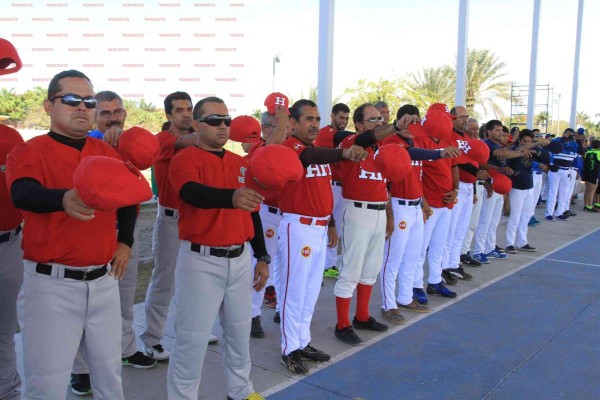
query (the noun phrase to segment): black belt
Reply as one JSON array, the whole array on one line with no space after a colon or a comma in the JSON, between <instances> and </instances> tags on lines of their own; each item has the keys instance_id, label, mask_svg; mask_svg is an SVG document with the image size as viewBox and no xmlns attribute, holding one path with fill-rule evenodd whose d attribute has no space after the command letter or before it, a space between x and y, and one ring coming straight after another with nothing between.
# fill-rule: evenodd
<instances>
[{"instance_id":1,"label":"black belt","mask_svg":"<svg viewBox=\"0 0 600 400\"><path fill-rule=\"evenodd\" d=\"M340 186L341 188L342 184L340 181L332 181L331 184L335 186Z\"/></svg>"},{"instance_id":2,"label":"black belt","mask_svg":"<svg viewBox=\"0 0 600 400\"><path fill-rule=\"evenodd\" d=\"M485 185L485 182L479 181L477 181L477 184L483 186Z\"/></svg>"},{"instance_id":3,"label":"black belt","mask_svg":"<svg viewBox=\"0 0 600 400\"><path fill-rule=\"evenodd\" d=\"M244 245L233 249L225 249L210 247L209 254L212 256L224 258L236 258L242 255L244 249ZM201 253L201 249L203 246L195 243L191 243L191 247L190 250L194 252ZM207 245L203 247L208 247Z\"/></svg>"},{"instance_id":4,"label":"black belt","mask_svg":"<svg viewBox=\"0 0 600 400\"><path fill-rule=\"evenodd\" d=\"M175 210L171 209L166 209L165 207L164 212L165 216L174 217L175 213Z\"/></svg>"},{"instance_id":5,"label":"black belt","mask_svg":"<svg viewBox=\"0 0 600 400\"><path fill-rule=\"evenodd\" d=\"M366 207L368 209L381 211L386 209L386 204L367 204ZM358 208L362 208L363 204L362 202L354 202L354 206Z\"/></svg>"},{"instance_id":6,"label":"black belt","mask_svg":"<svg viewBox=\"0 0 600 400\"><path fill-rule=\"evenodd\" d=\"M277 208L275 207L267 206L267 211L270 213L281 215L281 211Z\"/></svg>"},{"instance_id":7,"label":"black belt","mask_svg":"<svg viewBox=\"0 0 600 400\"><path fill-rule=\"evenodd\" d=\"M17 235L21 232L22 229L20 225L12 231L7 232L1 235L0 236L0 243L3 243L9 241L14 230L14 235L13 237Z\"/></svg>"},{"instance_id":8,"label":"black belt","mask_svg":"<svg viewBox=\"0 0 600 400\"><path fill-rule=\"evenodd\" d=\"M421 204L421 199L415 200L414 201L400 200L399 198L398 203L399 205L408 206L417 206Z\"/></svg>"},{"instance_id":9,"label":"black belt","mask_svg":"<svg viewBox=\"0 0 600 400\"><path fill-rule=\"evenodd\" d=\"M559 166L559 169L563 170L567 170L571 169L571 167L567 167Z\"/></svg>"},{"instance_id":10,"label":"black belt","mask_svg":"<svg viewBox=\"0 0 600 400\"><path fill-rule=\"evenodd\" d=\"M63 277L69 279L89 281L97 279L105 275L109 271L106 264L101 267L94 270L88 271L82 271L70 269L65 269ZM42 274L51 276L52 272L52 265L37 263L36 268L36 272Z\"/></svg>"}]
</instances>

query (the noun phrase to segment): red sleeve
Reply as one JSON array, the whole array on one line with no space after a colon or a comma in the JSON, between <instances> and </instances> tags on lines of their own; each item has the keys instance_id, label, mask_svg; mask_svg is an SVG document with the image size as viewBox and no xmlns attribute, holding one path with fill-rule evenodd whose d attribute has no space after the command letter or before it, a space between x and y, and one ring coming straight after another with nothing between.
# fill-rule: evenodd
<instances>
[{"instance_id":1,"label":"red sleeve","mask_svg":"<svg viewBox=\"0 0 600 400\"><path fill-rule=\"evenodd\" d=\"M7 158L7 179L8 187L10 188L13 182L24 177L32 178L40 182L44 182L44 175L42 169L42 163L39 157L39 153L31 151L27 143L20 143L10 152Z\"/></svg>"},{"instance_id":2,"label":"red sleeve","mask_svg":"<svg viewBox=\"0 0 600 400\"><path fill-rule=\"evenodd\" d=\"M195 157L193 155L195 148L186 148L173 157L169 166L169 180L174 191L178 198L181 187L188 182L194 182L201 183L200 170L198 167Z\"/></svg>"}]
</instances>

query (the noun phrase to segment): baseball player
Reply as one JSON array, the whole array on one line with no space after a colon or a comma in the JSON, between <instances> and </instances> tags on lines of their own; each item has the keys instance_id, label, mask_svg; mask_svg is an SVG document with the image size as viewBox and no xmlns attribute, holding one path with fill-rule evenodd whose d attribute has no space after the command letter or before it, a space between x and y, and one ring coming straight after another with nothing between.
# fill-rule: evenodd
<instances>
[{"instance_id":1,"label":"baseball player","mask_svg":"<svg viewBox=\"0 0 600 400\"><path fill-rule=\"evenodd\" d=\"M136 217L136 207L132 206L113 211L95 210L85 205L73 187L73 173L81 160L90 155L99 155L115 158L120 158L113 148L104 142L86 137L93 123L96 101L90 79L79 71L69 70L57 74L50 82L44 108L50 116L51 131L46 135L39 136L15 147L8 158L7 175L13 203L24 212L23 244L25 272L19 307L19 317L24 349L25 399L64 399L75 355L81 342L88 362L95 397L101 399L123 399L121 380L122 334L117 280L123 276L130 254ZM118 237L115 229L117 218L119 223Z\"/></svg>"},{"instance_id":2,"label":"baseball player","mask_svg":"<svg viewBox=\"0 0 600 400\"><path fill-rule=\"evenodd\" d=\"M223 101L216 97L208 97L195 104L193 112L193 127L197 134L197 143L179 152L171 161L169 176L173 189L181 199L179 225L180 249L177 257L176 278L176 329L175 344L169 365L167 382L169 399L197 399L203 363L213 322L218 314L224 331L223 354L226 375L228 399L239 400L243 399L256 400L264 398L255 393L249 377L251 366L249 352L251 301L251 281L256 291L263 289L268 277L267 255L260 218L256 208L264 198L259 193L244 187L244 176L247 164L243 158L223 149L229 137L231 118ZM252 280L251 256L248 242L251 242L257 262Z\"/></svg>"},{"instance_id":3,"label":"baseball player","mask_svg":"<svg viewBox=\"0 0 600 400\"><path fill-rule=\"evenodd\" d=\"M593 200L594 194L598 185L598 179L600 172L600 140L593 140L591 143L591 148L586 152L583 165L582 179L585 183L584 202L584 211L595 212L600 212L592 205L594 204Z\"/></svg>"},{"instance_id":4,"label":"baseball player","mask_svg":"<svg viewBox=\"0 0 600 400\"><path fill-rule=\"evenodd\" d=\"M333 197L331 187L331 171L328 163L349 159L355 161L360 161L366 159L367 151L356 145L346 149L331 149L314 147L313 143L318 133L320 117L316 104L309 100L303 99L296 102L290 109L290 125L295 133L283 143L295 151L305 169L305 176L298 182L290 183L280 192L279 206L284 215L279 230L280 293L279 298L281 310L281 363L291 371L298 374L304 374L309 371L303 359L318 361L326 361L330 359L329 355L311 346L310 326L314 309L321 287L328 229L335 234L334 220L330 218L333 207Z\"/></svg>"},{"instance_id":5,"label":"baseball player","mask_svg":"<svg viewBox=\"0 0 600 400\"><path fill-rule=\"evenodd\" d=\"M0 314L0 399L15 400L20 398L19 390L21 385L21 380L18 374L17 369L14 335L17 329L17 296L21 287L23 278L23 266L21 244L21 223L23 219L21 211L15 208L11 200L6 178L6 161L8 153L18 144L23 143L23 139L17 131L5 125L0 124L0 261ZM0 75L17 72L22 66L20 59L14 46L9 42L0 38Z\"/></svg>"},{"instance_id":6,"label":"baseball player","mask_svg":"<svg viewBox=\"0 0 600 400\"><path fill-rule=\"evenodd\" d=\"M330 125L321 128L314 142L314 146L330 148L337 148L341 141L339 135L335 136L337 132L344 131L349 121L349 117L350 109L345 103L337 103L332 108ZM341 208L341 179L339 175L339 165L334 163L330 167L332 172L333 210L333 217L337 222L336 229L339 233L342 229L340 214ZM324 278L330 278L337 279L339 275L339 270L337 267L338 249L338 245L337 241L332 241L330 236L328 241L324 269Z\"/></svg>"},{"instance_id":7,"label":"baseball player","mask_svg":"<svg viewBox=\"0 0 600 400\"><path fill-rule=\"evenodd\" d=\"M139 260L139 231L136 226L134 233L134 242L125 274L119 282L119 289L122 323L122 365L131 366L141 369L153 368L157 364L154 359L137 350L134 331L132 327L134 314L133 309ZM120 96L112 91L101 91L95 95L97 102L95 110L96 131L100 133L99 139L103 139L104 135L120 134L124 127L127 114ZM83 395L91 393L89 371L82 351L78 351L73 368L73 372L71 376L71 389L74 394Z\"/></svg>"},{"instance_id":8,"label":"baseball player","mask_svg":"<svg viewBox=\"0 0 600 400\"><path fill-rule=\"evenodd\" d=\"M382 126L385 126L389 124L390 116L390 110L388 104L384 101L378 101L378 102L374 104L374 106L377 110L382 118L383 118L382 122Z\"/></svg>"},{"instance_id":9,"label":"baseball player","mask_svg":"<svg viewBox=\"0 0 600 400\"><path fill-rule=\"evenodd\" d=\"M165 114L170 123L169 130L160 132L157 136L160 144L160 153L154 167L159 193L157 218L152 235L153 245L154 267L145 299L146 327L140 337L143 342L146 353L157 360L165 360L169 358L169 352L161 343L165 323L174 289L174 275L177 253L179 248L178 231L178 194L172 189L168 176L169 164L175 153L175 142L177 138L188 134L192 124L192 104L191 97L186 92L175 92L168 95L164 100Z\"/></svg>"}]
</instances>

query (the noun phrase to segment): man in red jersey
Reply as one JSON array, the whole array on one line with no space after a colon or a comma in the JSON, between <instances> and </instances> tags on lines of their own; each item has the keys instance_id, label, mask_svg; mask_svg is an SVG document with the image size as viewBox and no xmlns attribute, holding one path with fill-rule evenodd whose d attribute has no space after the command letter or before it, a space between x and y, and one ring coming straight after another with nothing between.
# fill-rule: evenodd
<instances>
[{"instance_id":1,"label":"man in red jersey","mask_svg":"<svg viewBox=\"0 0 600 400\"><path fill-rule=\"evenodd\" d=\"M367 155L367 151L356 145L342 150L314 147L313 143L318 133L320 117L316 104L310 100L302 99L293 104L290 110L290 125L295 133L283 143L296 152L305 169L305 175L300 181L287 184L280 193L279 206L284 215L279 230L280 290L281 314L282 352L281 363L293 373L304 374L309 371L303 359L318 361L328 361L330 356L311 346L310 326L314 309L321 287L328 226L334 221L330 219L333 206L333 197L331 189L331 174L329 163L346 159L354 161L363 161Z\"/></svg>"},{"instance_id":2,"label":"man in red jersey","mask_svg":"<svg viewBox=\"0 0 600 400\"><path fill-rule=\"evenodd\" d=\"M321 128L313 145L320 147L337 148L345 136L341 136L337 133L344 131L349 121L349 117L350 109L345 103L338 103L333 106L331 114L331 121L330 125ZM336 279L339 275L339 269L337 268L338 244L330 235L328 242L324 267L324 277ZM341 210L341 179L339 175L339 166L336 164L331 165L332 177L332 186L334 203L333 210L333 217L337 222L336 229L341 230L340 212Z\"/></svg>"},{"instance_id":3,"label":"man in red jersey","mask_svg":"<svg viewBox=\"0 0 600 400\"><path fill-rule=\"evenodd\" d=\"M80 343L84 346L92 379L93 393L100 398L123 399L121 380L121 320L119 302L118 281L107 276L122 277L129 258L136 217L136 207L132 206L110 211L95 210L84 204L73 186L73 174L82 159L87 156L104 156L120 159L115 150L105 142L86 137L93 123L96 101L91 81L82 72L72 70L59 73L50 82L44 107L51 119L51 131L46 135L39 136L15 147L8 157L7 171L13 204L24 211L25 224L23 238L25 273L19 314L24 348L25 399L64 398L74 358ZM119 228L118 237L115 228L118 219Z\"/></svg>"},{"instance_id":4,"label":"man in red jersey","mask_svg":"<svg viewBox=\"0 0 600 400\"><path fill-rule=\"evenodd\" d=\"M175 154L175 141L180 137L187 134L192 126L192 104L191 97L186 92L175 92L168 95L164 101L165 113L170 123L169 130L158 133L160 152L154 168L159 193L157 218L152 235L153 245L154 267L145 299L146 327L140 337L143 342L146 353L157 360L165 360L169 358L169 352L161 343L165 323L174 289L174 274L177 254L179 247L178 233L179 201L177 193L173 189L168 178L169 163Z\"/></svg>"},{"instance_id":5,"label":"man in red jersey","mask_svg":"<svg viewBox=\"0 0 600 400\"><path fill-rule=\"evenodd\" d=\"M223 353L227 386L227 399L264 399L255 392L249 377L251 365L249 351L251 308L251 285L257 292L263 288L268 277L267 255L260 217L256 208L264 198L257 192L245 187L246 159L223 149L229 137L231 118L223 101L215 96L198 101L193 110L193 127L196 133L197 143L181 151L172 159L169 171L169 178L173 189L180 199L179 237L180 241L176 271L176 332L174 349L169 363L167 383L169 399L197 399L202 368L213 323L219 313L224 334ZM257 263L252 280L251 256L248 241L252 246Z\"/></svg>"}]
</instances>

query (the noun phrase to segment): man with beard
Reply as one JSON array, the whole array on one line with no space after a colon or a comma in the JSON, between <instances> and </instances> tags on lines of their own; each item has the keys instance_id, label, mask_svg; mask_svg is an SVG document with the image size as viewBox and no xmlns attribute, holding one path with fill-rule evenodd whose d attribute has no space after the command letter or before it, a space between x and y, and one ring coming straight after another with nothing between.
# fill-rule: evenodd
<instances>
[{"instance_id":1,"label":"man with beard","mask_svg":"<svg viewBox=\"0 0 600 400\"><path fill-rule=\"evenodd\" d=\"M186 92L175 92L168 95L164 101L165 114L170 123L169 130L158 133L160 148L159 156L155 164L155 174L159 191L157 219L153 231L153 245L154 267L145 300L146 328L140 337L144 343L144 347L147 354L157 360L165 360L169 358L169 352L162 346L161 341L170 303L174 288L174 274L177 254L179 249L178 210L178 194L173 190L168 177L169 164L175 153L175 142L178 137L188 134L192 124L192 113L193 109L191 97Z\"/></svg>"}]
</instances>

